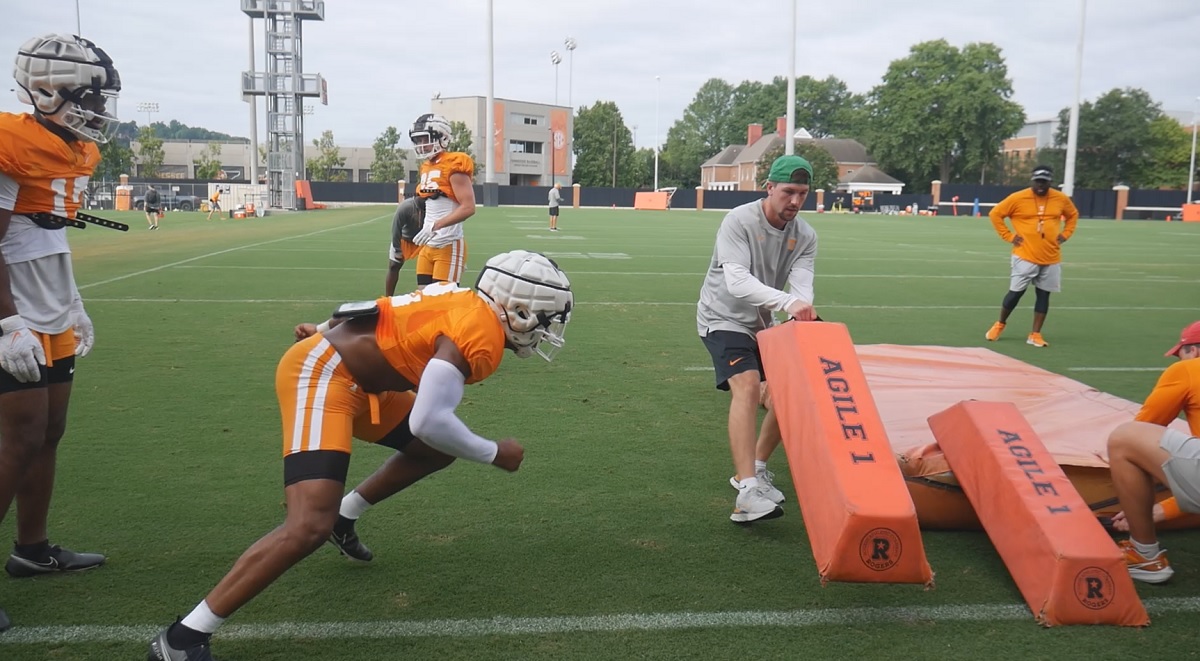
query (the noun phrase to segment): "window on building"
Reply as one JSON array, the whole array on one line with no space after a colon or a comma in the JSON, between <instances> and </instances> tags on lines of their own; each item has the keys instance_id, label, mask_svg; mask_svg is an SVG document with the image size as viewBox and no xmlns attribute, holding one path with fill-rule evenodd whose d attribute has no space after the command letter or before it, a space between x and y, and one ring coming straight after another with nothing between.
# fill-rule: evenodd
<instances>
[{"instance_id":1,"label":"window on building","mask_svg":"<svg viewBox=\"0 0 1200 661\"><path fill-rule=\"evenodd\" d=\"M538 116L520 115L514 115L514 122L528 126L538 126L544 124L544 119Z\"/></svg>"},{"instance_id":2,"label":"window on building","mask_svg":"<svg viewBox=\"0 0 1200 661\"><path fill-rule=\"evenodd\" d=\"M543 154L543 143L541 142L514 140L510 140L510 153Z\"/></svg>"}]
</instances>

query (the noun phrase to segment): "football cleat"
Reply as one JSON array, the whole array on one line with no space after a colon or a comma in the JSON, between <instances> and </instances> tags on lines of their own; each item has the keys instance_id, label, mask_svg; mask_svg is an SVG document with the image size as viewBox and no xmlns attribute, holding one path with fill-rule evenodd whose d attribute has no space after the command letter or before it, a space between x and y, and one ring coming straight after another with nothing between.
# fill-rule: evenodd
<instances>
[{"instance_id":1,"label":"football cleat","mask_svg":"<svg viewBox=\"0 0 1200 661\"><path fill-rule=\"evenodd\" d=\"M95 553L75 552L55 545L50 547L48 554L43 558L37 559L27 558L13 552L10 556L5 566L6 573L15 578L22 578L60 572L76 572L88 570L101 566L106 560L105 556Z\"/></svg>"}]
</instances>

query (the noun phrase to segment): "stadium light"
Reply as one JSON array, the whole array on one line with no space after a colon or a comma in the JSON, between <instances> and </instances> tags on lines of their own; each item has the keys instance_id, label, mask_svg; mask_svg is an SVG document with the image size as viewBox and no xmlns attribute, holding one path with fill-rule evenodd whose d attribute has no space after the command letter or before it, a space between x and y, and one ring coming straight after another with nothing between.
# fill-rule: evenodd
<instances>
[{"instance_id":1,"label":"stadium light","mask_svg":"<svg viewBox=\"0 0 1200 661\"><path fill-rule=\"evenodd\" d=\"M147 113L147 126L149 127L152 122L152 114L159 113L159 104L156 102L142 102L137 104L137 111Z\"/></svg>"},{"instance_id":2,"label":"stadium light","mask_svg":"<svg viewBox=\"0 0 1200 661\"><path fill-rule=\"evenodd\" d=\"M564 47L568 50L569 58L569 72L568 95L568 106L573 108L572 101L573 73L573 53L577 46L577 41L572 37L567 37L564 42Z\"/></svg>"},{"instance_id":3,"label":"stadium light","mask_svg":"<svg viewBox=\"0 0 1200 661\"><path fill-rule=\"evenodd\" d=\"M1196 166L1197 142L1198 114L1200 116L1200 97L1196 97L1194 105L1193 114L1191 151L1186 199L1188 204L1192 204L1193 200L1193 194Z\"/></svg>"}]
</instances>

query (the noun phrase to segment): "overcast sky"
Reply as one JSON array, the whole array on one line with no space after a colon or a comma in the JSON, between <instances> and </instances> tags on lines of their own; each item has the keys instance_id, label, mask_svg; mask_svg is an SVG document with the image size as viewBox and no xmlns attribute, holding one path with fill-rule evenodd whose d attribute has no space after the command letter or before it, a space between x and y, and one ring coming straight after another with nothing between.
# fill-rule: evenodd
<instances>
[{"instance_id":1,"label":"overcast sky","mask_svg":"<svg viewBox=\"0 0 1200 661\"><path fill-rule=\"evenodd\" d=\"M746 79L765 81L788 72L791 0L494 0L495 97L552 104L555 98L555 70L549 52L559 50L558 103L578 107L601 101L616 101L639 146L652 146L680 116L703 82L716 76L735 84ZM328 79L329 106L310 100L315 107L305 126L310 139L329 128L341 146L368 146L390 124L406 133L416 116L429 110L431 96L484 96L487 92L487 1L327 0L325 21L304 26L304 70ZM959 46L972 41L992 41L1002 48L1018 101L1032 120L1050 116L1071 103L1080 0L800 0L796 75L841 77L855 93L877 85L890 62L905 55L913 43L942 37ZM120 118L144 124L148 116L135 110L139 102L158 102L157 122L169 120L248 137L250 111L239 95L240 72L248 68L248 18L240 12L240 0L79 0L82 34L106 50L115 61L124 83L119 108ZM1200 0L1092 0L1088 6L1082 97L1089 100L1116 86L1145 88L1167 110L1190 113L1200 91ZM0 0L0 60L10 61L22 41L40 33L76 31L76 0ZM0 111L24 111L11 92L0 95ZM263 21L255 21L258 70L262 70ZM578 40L572 63L562 43L568 35Z\"/></svg>"}]
</instances>

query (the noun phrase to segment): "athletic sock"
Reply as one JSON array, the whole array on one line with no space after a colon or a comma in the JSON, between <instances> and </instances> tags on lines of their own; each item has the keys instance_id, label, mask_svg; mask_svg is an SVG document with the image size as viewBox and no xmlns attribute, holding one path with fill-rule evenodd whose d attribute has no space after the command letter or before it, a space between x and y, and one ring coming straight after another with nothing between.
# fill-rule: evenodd
<instances>
[{"instance_id":1,"label":"athletic sock","mask_svg":"<svg viewBox=\"0 0 1200 661\"><path fill-rule=\"evenodd\" d=\"M25 559L41 562L47 560L50 552L50 546L47 539L33 544L21 545L23 544L14 544L14 550L15 554Z\"/></svg>"},{"instance_id":2,"label":"athletic sock","mask_svg":"<svg viewBox=\"0 0 1200 661\"><path fill-rule=\"evenodd\" d=\"M765 461L755 460L755 468L756 474L766 471L767 467L767 462Z\"/></svg>"},{"instance_id":3,"label":"athletic sock","mask_svg":"<svg viewBox=\"0 0 1200 661\"><path fill-rule=\"evenodd\" d=\"M1157 541L1149 544L1143 543L1136 540L1131 537L1130 540L1135 550L1143 557L1147 559L1151 559L1158 555L1160 551L1160 546Z\"/></svg>"},{"instance_id":4,"label":"athletic sock","mask_svg":"<svg viewBox=\"0 0 1200 661\"><path fill-rule=\"evenodd\" d=\"M352 491L342 499L339 511L340 516L353 520L357 520L371 505L356 491Z\"/></svg>"}]
</instances>

